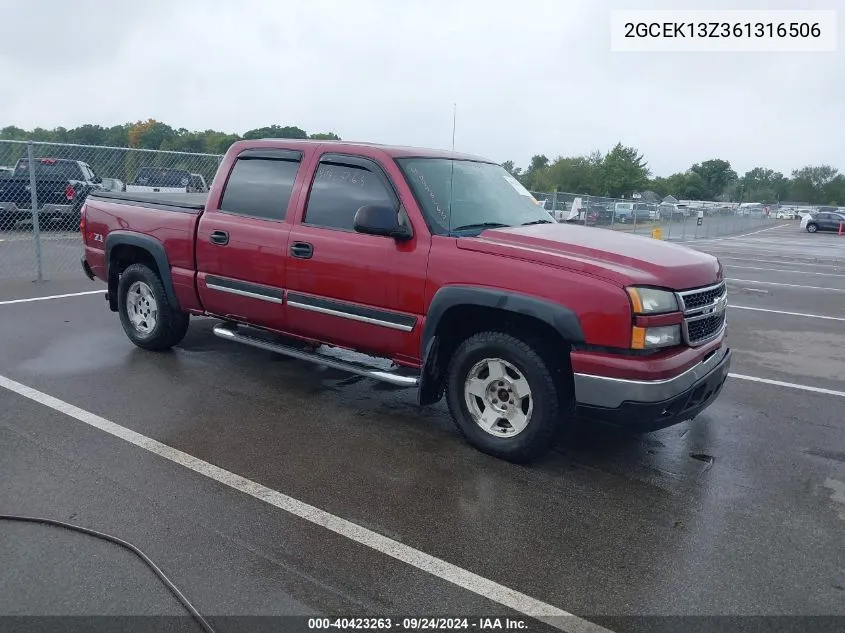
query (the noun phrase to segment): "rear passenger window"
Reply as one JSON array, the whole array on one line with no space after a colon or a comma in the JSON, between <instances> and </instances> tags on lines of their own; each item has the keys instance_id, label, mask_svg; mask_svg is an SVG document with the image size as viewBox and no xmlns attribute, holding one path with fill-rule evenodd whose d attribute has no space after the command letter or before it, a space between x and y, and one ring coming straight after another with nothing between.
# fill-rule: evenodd
<instances>
[{"instance_id":1,"label":"rear passenger window","mask_svg":"<svg viewBox=\"0 0 845 633\"><path fill-rule=\"evenodd\" d=\"M220 210L225 212L245 215L274 220L284 220L300 163L300 161L263 158L239 158L236 162L227 182L220 205Z\"/></svg>"},{"instance_id":2,"label":"rear passenger window","mask_svg":"<svg viewBox=\"0 0 845 633\"><path fill-rule=\"evenodd\" d=\"M361 206L374 205L396 207L395 195L389 190L382 179L376 174L363 167L324 163L319 165L309 196L303 223L322 227L353 231L355 213Z\"/></svg>"}]
</instances>

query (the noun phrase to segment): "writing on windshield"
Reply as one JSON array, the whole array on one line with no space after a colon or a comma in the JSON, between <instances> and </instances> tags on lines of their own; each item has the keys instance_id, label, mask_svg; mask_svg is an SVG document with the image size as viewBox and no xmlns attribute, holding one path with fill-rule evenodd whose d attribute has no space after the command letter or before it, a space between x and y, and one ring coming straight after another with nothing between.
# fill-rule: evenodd
<instances>
[{"instance_id":1,"label":"writing on windshield","mask_svg":"<svg viewBox=\"0 0 845 633\"><path fill-rule=\"evenodd\" d=\"M441 158L403 158L397 160L433 231L438 234L449 234L458 227L472 227L475 233L492 226L518 226L533 222L550 222L549 215L518 182L500 165L478 161Z\"/></svg>"}]
</instances>

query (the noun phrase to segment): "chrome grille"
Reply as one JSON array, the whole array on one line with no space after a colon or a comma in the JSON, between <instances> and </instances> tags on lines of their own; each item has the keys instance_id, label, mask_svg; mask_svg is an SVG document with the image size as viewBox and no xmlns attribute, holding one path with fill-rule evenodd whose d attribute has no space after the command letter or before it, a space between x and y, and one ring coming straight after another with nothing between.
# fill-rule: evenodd
<instances>
[{"instance_id":1,"label":"chrome grille","mask_svg":"<svg viewBox=\"0 0 845 633\"><path fill-rule=\"evenodd\" d=\"M684 314L683 333L685 342L692 346L701 345L718 337L724 330L726 323L727 291L725 281L713 286L685 291L678 293L679 302Z\"/></svg>"}]
</instances>

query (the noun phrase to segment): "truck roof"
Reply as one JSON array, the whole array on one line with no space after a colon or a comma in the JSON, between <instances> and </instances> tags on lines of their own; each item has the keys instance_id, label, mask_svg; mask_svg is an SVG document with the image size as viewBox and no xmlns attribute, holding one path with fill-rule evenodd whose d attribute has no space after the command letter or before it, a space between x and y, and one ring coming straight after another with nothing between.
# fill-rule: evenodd
<instances>
[{"instance_id":1,"label":"truck roof","mask_svg":"<svg viewBox=\"0 0 845 633\"><path fill-rule=\"evenodd\" d=\"M350 148L374 150L392 158L407 158L414 157L465 160L495 164L495 161L480 156L456 152L450 150L404 146L364 142L320 140L264 138L266 139L238 141L235 145L246 147L255 147L294 148L320 145L329 150L335 147L341 152Z\"/></svg>"}]
</instances>

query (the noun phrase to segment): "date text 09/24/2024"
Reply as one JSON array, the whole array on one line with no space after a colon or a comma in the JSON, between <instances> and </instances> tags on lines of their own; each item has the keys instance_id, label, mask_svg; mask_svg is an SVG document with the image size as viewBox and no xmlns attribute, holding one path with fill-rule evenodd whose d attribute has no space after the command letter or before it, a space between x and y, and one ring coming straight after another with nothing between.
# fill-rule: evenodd
<instances>
[{"instance_id":1,"label":"date text 09/24/2024","mask_svg":"<svg viewBox=\"0 0 845 633\"><path fill-rule=\"evenodd\" d=\"M403 618L308 618L308 630L387 630L404 632L434 630L530 630L526 620L518 618L488 617L467 618L463 617L451 618L433 617L407 617Z\"/></svg>"}]
</instances>

